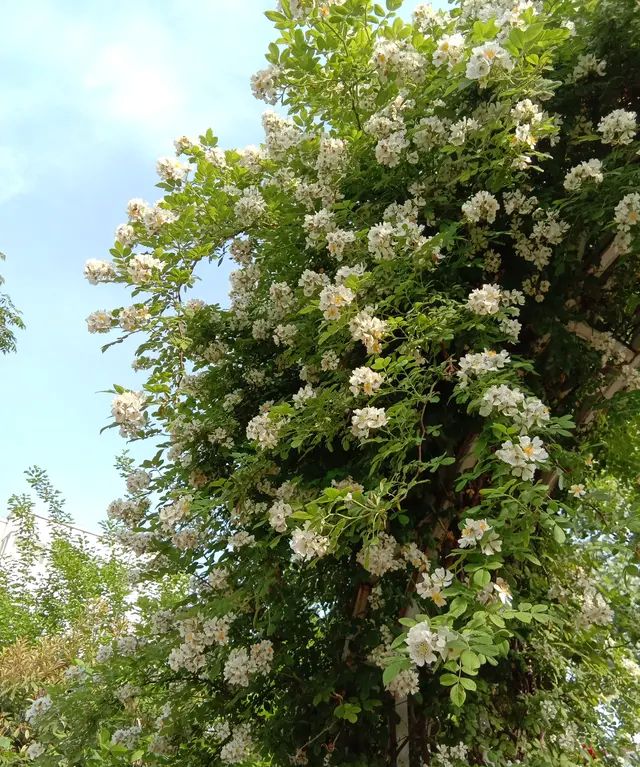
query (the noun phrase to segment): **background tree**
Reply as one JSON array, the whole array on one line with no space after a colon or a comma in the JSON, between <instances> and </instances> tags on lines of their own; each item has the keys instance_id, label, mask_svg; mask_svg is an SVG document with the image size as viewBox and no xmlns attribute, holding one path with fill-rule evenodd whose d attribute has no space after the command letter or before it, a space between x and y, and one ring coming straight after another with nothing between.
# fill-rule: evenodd
<instances>
[{"instance_id":1,"label":"background tree","mask_svg":"<svg viewBox=\"0 0 640 767\"><path fill-rule=\"evenodd\" d=\"M17 328L23 328L24 326L19 313L15 308L9 296L5 292L0 292L0 352L5 353L15 350L15 336L13 330ZM0 274L0 286L4 285L4 279ZM0 252L0 261L5 260L5 255Z\"/></svg>"},{"instance_id":2,"label":"background tree","mask_svg":"<svg viewBox=\"0 0 640 767\"><path fill-rule=\"evenodd\" d=\"M131 284L134 304L88 317L90 332L143 333L134 366L149 372L142 392L116 387L111 412L125 438L150 438L157 449L128 479L127 494L109 512L143 562L144 583L161 584L190 575L190 587L178 600L146 600L142 618L127 636L105 644L89 677L33 705L28 717L38 729L40 764L226 764L443 765L638 764L638 514L635 434L638 415L637 282L640 217L637 116L640 87L640 17L636 1L529 2L462 0L449 14L420 5L410 22L394 14L400 2L286 0L270 14L279 35L266 56L270 65L251 79L255 94L289 114L265 113L263 146L223 151L212 132L175 141L180 160L164 157L157 163L165 198L155 205L132 199L108 262L87 262L88 280ZM200 260L234 260L229 307L207 305L189 293Z\"/></svg>"},{"instance_id":3,"label":"background tree","mask_svg":"<svg viewBox=\"0 0 640 767\"><path fill-rule=\"evenodd\" d=\"M8 507L15 545L0 557L0 763L17 763L26 758L31 729L23 714L32 699L43 693L46 685L80 674L84 663L91 659L101 636L120 633L126 625L127 597L130 592L127 571L105 535L98 547L92 538L77 531L58 491L53 488L45 472L37 467L26 472L27 479L48 518L46 525L34 515L35 501L30 495L11 496Z\"/></svg>"}]
</instances>

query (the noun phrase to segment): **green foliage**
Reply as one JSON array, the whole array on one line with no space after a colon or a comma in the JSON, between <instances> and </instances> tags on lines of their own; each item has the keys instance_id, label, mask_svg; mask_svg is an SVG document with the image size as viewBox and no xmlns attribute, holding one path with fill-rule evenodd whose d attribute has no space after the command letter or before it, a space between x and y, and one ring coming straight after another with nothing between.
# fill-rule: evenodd
<instances>
[{"instance_id":1,"label":"green foliage","mask_svg":"<svg viewBox=\"0 0 640 767\"><path fill-rule=\"evenodd\" d=\"M10 298L6 293L0 292L0 353L7 353L16 350L14 330L25 328L19 312L15 308ZM4 279L0 274L0 286L4 285ZM0 261L5 260L5 255L0 252Z\"/></svg>"},{"instance_id":2,"label":"green foliage","mask_svg":"<svg viewBox=\"0 0 640 767\"><path fill-rule=\"evenodd\" d=\"M143 333L134 364L148 374L141 393L114 385L113 418L125 438L150 440L150 455L138 469L125 460L128 495L110 506L111 527L138 554L145 597L129 634L106 642L83 677L51 690L52 706L36 718L42 765L290 765L528 765L637 765L640 687L638 610L637 365L640 180L637 132L640 17L636 1L544 2L533 7L461 2L448 14L418 8L411 23L394 13L396 3L286 1L268 15L277 31L266 69L252 79L256 94L287 109L289 119L268 112L262 149L220 150L212 133L176 142L183 161L159 161L163 201L155 206L133 200L108 262L86 264L91 282L117 281L130 286L134 305L90 316L91 330ZM192 300L197 264L232 259L230 305L223 307Z\"/></svg>"},{"instance_id":3,"label":"green foliage","mask_svg":"<svg viewBox=\"0 0 640 767\"><path fill-rule=\"evenodd\" d=\"M0 558L0 732L5 751L1 764L11 764L23 761L31 729L22 719L31 699L36 698L47 684L57 682L78 657L90 658L101 637L123 630L129 591L127 570L108 539L103 537L98 548L90 537L76 531L59 492L52 487L46 472L36 467L26 471L27 480L35 494L35 500L27 495L10 497L8 505L13 547ZM46 536L41 536L45 528L34 514L36 502L46 508Z\"/></svg>"}]
</instances>

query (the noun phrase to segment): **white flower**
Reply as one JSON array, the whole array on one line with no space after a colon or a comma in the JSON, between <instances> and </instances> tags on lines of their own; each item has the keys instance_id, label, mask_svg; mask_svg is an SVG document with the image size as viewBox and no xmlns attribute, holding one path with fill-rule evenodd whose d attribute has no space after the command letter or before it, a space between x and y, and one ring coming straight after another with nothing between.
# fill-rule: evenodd
<instances>
[{"instance_id":1,"label":"white flower","mask_svg":"<svg viewBox=\"0 0 640 767\"><path fill-rule=\"evenodd\" d=\"M341 285L329 285L322 289L319 298L319 307L323 314L325 320L335 320L340 317L342 309L352 303L355 298L355 294L351 289Z\"/></svg>"},{"instance_id":2,"label":"white flower","mask_svg":"<svg viewBox=\"0 0 640 767\"><path fill-rule=\"evenodd\" d=\"M124 436L135 436L140 430L144 424L145 420L144 408L146 403L146 395L140 392L126 391L115 396L112 402L111 411L115 421L120 427L120 433Z\"/></svg>"},{"instance_id":3,"label":"white flower","mask_svg":"<svg viewBox=\"0 0 640 767\"><path fill-rule=\"evenodd\" d=\"M304 295L308 297L312 296L315 292L328 285L330 281L326 274L320 273L307 269L305 269L298 282L298 286L302 288Z\"/></svg>"},{"instance_id":4,"label":"white flower","mask_svg":"<svg viewBox=\"0 0 640 767\"><path fill-rule=\"evenodd\" d=\"M302 138L304 137L302 133L292 120L278 115L274 112L269 110L262 114L262 123L265 133L267 151L270 157L275 158L280 158L298 145Z\"/></svg>"},{"instance_id":5,"label":"white flower","mask_svg":"<svg viewBox=\"0 0 640 767\"><path fill-rule=\"evenodd\" d=\"M324 208L312 214L306 214L304 218L303 227L307 235L306 241L307 247L313 247L323 242L327 242L327 234L335 229L334 215L329 209Z\"/></svg>"},{"instance_id":6,"label":"white flower","mask_svg":"<svg viewBox=\"0 0 640 767\"><path fill-rule=\"evenodd\" d=\"M128 272L131 279L134 283L140 285L149 282L156 272L161 270L163 265L161 261L148 254L135 254L129 263L128 268Z\"/></svg>"},{"instance_id":7,"label":"white flower","mask_svg":"<svg viewBox=\"0 0 640 767\"><path fill-rule=\"evenodd\" d=\"M285 325L280 324L275 327L272 336L274 343L278 346L293 346L297 332L297 328L295 324L290 323Z\"/></svg>"},{"instance_id":8,"label":"white flower","mask_svg":"<svg viewBox=\"0 0 640 767\"><path fill-rule=\"evenodd\" d=\"M574 167L566 174L564 181L564 188L569 191L574 191L579 190L583 183L590 180L596 184L600 184L604 178L602 171L602 162L597 159L592 159L588 161L585 161Z\"/></svg>"},{"instance_id":9,"label":"white flower","mask_svg":"<svg viewBox=\"0 0 640 767\"><path fill-rule=\"evenodd\" d=\"M580 483L572 484L569 489L569 493L576 498L583 498L586 494L586 490L584 484Z\"/></svg>"},{"instance_id":10,"label":"white flower","mask_svg":"<svg viewBox=\"0 0 640 767\"><path fill-rule=\"evenodd\" d=\"M111 738L111 745L121 745L130 750L134 749L141 734L142 730L140 726L134 725L135 726L115 730Z\"/></svg>"},{"instance_id":11,"label":"white flower","mask_svg":"<svg viewBox=\"0 0 640 767\"><path fill-rule=\"evenodd\" d=\"M358 395L362 393L369 396L375 393L380 387L384 379L381 374L366 367L361 367L354 370L349 378L350 390L354 395Z\"/></svg>"},{"instance_id":12,"label":"white flower","mask_svg":"<svg viewBox=\"0 0 640 767\"><path fill-rule=\"evenodd\" d=\"M381 577L388 572L405 568L405 561L400 555L398 544L395 538L384 532L379 534L376 540L361 549L358 553L356 558L359 564L374 576Z\"/></svg>"},{"instance_id":13,"label":"white flower","mask_svg":"<svg viewBox=\"0 0 640 767\"><path fill-rule=\"evenodd\" d=\"M436 116L429 116L420 119L414 132L413 139L415 146L419 149L426 151L443 144L446 138L447 132L447 125L442 119Z\"/></svg>"},{"instance_id":14,"label":"white flower","mask_svg":"<svg viewBox=\"0 0 640 767\"><path fill-rule=\"evenodd\" d=\"M487 77L494 68L509 71L513 68L513 63L511 57L507 51L498 44L494 42L489 42L472 49L471 56L467 65L466 72L466 77L470 79L483 79Z\"/></svg>"},{"instance_id":15,"label":"white flower","mask_svg":"<svg viewBox=\"0 0 640 767\"><path fill-rule=\"evenodd\" d=\"M315 391L311 385L308 384L303 387L301 387L297 393L292 396L293 403L295 408L299 409L303 408L306 401L314 397L315 395Z\"/></svg>"},{"instance_id":16,"label":"white flower","mask_svg":"<svg viewBox=\"0 0 640 767\"><path fill-rule=\"evenodd\" d=\"M226 764L241 764L247 762L255 748L252 740L250 736L249 725L245 724L241 724L233 730L230 740L222 746L219 756L221 761Z\"/></svg>"},{"instance_id":17,"label":"white flower","mask_svg":"<svg viewBox=\"0 0 640 767\"><path fill-rule=\"evenodd\" d=\"M328 551L330 542L328 538L309 529L297 528L292 531L290 543L290 547L292 551L292 561L308 561L315 558L322 558Z\"/></svg>"},{"instance_id":18,"label":"white flower","mask_svg":"<svg viewBox=\"0 0 640 767\"><path fill-rule=\"evenodd\" d=\"M450 69L459 61L461 60L464 49L465 40L463 35L459 33L455 33L451 35L444 35L439 41L432 58L434 66L440 66L446 63Z\"/></svg>"},{"instance_id":19,"label":"white flower","mask_svg":"<svg viewBox=\"0 0 640 767\"><path fill-rule=\"evenodd\" d=\"M255 542L255 536L249 533L245 530L241 530L236 533L228 537L228 543L231 548L235 550L245 547L251 547Z\"/></svg>"},{"instance_id":20,"label":"white flower","mask_svg":"<svg viewBox=\"0 0 640 767\"><path fill-rule=\"evenodd\" d=\"M94 259L90 259L85 263L84 270L84 275L88 282L94 285L113 281L116 277L114 266L110 262L106 262Z\"/></svg>"},{"instance_id":21,"label":"white flower","mask_svg":"<svg viewBox=\"0 0 640 767\"><path fill-rule=\"evenodd\" d=\"M476 520L466 518L465 525L461 531L461 536L458 541L458 546L461 548L475 546L477 542L481 540L484 535L487 531L491 530L491 526L488 524L486 519Z\"/></svg>"},{"instance_id":22,"label":"white flower","mask_svg":"<svg viewBox=\"0 0 640 767\"><path fill-rule=\"evenodd\" d=\"M410 145L405 128L380 139L377 143L375 149L375 156L378 163L392 168L397 166L401 161L403 153Z\"/></svg>"},{"instance_id":23,"label":"white flower","mask_svg":"<svg viewBox=\"0 0 640 767\"><path fill-rule=\"evenodd\" d=\"M150 207L147 202L139 198L134 198L127 203L127 213L130 219L130 220L139 222L143 221L145 213Z\"/></svg>"},{"instance_id":24,"label":"white flower","mask_svg":"<svg viewBox=\"0 0 640 767\"><path fill-rule=\"evenodd\" d=\"M349 329L354 340L360 341L365 345L366 349L369 354L378 354L381 350L381 341L387 332L387 325L385 321L371 315L369 311L366 309L359 312L349 323Z\"/></svg>"},{"instance_id":25,"label":"white flower","mask_svg":"<svg viewBox=\"0 0 640 767\"><path fill-rule=\"evenodd\" d=\"M287 519L293 512L292 507L288 504L281 500L277 500L270 508L268 513L269 523L277 532L284 533L287 529Z\"/></svg>"},{"instance_id":26,"label":"white flower","mask_svg":"<svg viewBox=\"0 0 640 767\"><path fill-rule=\"evenodd\" d=\"M166 157L161 157L156 164L156 170L160 178L164 181L178 183L182 182L188 173L189 167L183 163L174 158Z\"/></svg>"},{"instance_id":27,"label":"white flower","mask_svg":"<svg viewBox=\"0 0 640 767\"><path fill-rule=\"evenodd\" d=\"M436 662L439 654L442 659L446 658L448 631L441 627L435 632L431 630L429 623L426 620L410 628L406 638L406 642L411 660L418 666L430 665Z\"/></svg>"},{"instance_id":28,"label":"white flower","mask_svg":"<svg viewBox=\"0 0 640 767\"><path fill-rule=\"evenodd\" d=\"M102 310L98 310L89 315L86 320L88 331L90 333L104 333L109 331L113 325L113 316L111 312Z\"/></svg>"},{"instance_id":29,"label":"white flower","mask_svg":"<svg viewBox=\"0 0 640 767\"><path fill-rule=\"evenodd\" d=\"M628 111L620 109L616 109L601 119L596 130L602 134L602 142L606 144L619 145L626 145L632 142L637 131L636 112Z\"/></svg>"},{"instance_id":30,"label":"white flower","mask_svg":"<svg viewBox=\"0 0 640 767\"><path fill-rule=\"evenodd\" d=\"M32 760L35 760L45 752L45 746L37 741L32 741L29 746L26 753L28 758Z\"/></svg>"},{"instance_id":31,"label":"white flower","mask_svg":"<svg viewBox=\"0 0 640 767\"><path fill-rule=\"evenodd\" d=\"M136 470L127 476L126 483L127 489L130 493L135 494L141 492L149 486L151 479L150 474L144 470Z\"/></svg>"},{"instance_id":32,"label":"white flower","mask_svg":"<svg viewBox=\"0 0 640 767\"><path fill-rule=\"evenodd\" d=\"M340 363L340 360L338 356L335 352L330 350L324 353L321 359L320 366L322 371L332 371L337 369Z\"/></svg>"},{"instance_id":33,"label":"white flower","mask_svg":"<svg viewBox=\"0 0 640 767\"><path fill-rule=\"evenodd\" d=\"M370 253L377 259L390 259L395 256L394 245L395 228L389 222L384 222L373 226L368 233L368 248Z\"/></svg>"},{"instance_id":34,"label":"white flower","mask_svg":"<svg viewBox=\"0 0 640 767\"><path fill-rule=\"evenodd\" d=\"M480 546L482 553L488 556L498 553L502 550L502 541L495 531L491 531L480 541Z\"/></svg>"},{"instance_id":35,"label":"white flower","mask_svg":"<svg viewBox=\"0 0 640 767\"><path fill-rule=\"evenodd\" d=\"M501 577L497 577L495 582L493 585L493 589L497 594L499 599L502 604L507 606L511 605L512 601L512 596L510 588L506 581L504 581Z\"/></svg>"},{"instance_id":36,"label":"white flower","mask_svg":"<svg viewBox=\"0 0 640 767\"><path fill-rule=\"evenodd\" d=\"M361 440L369 437L370 430L376 429L384 427L388 422L384 408L366 407L359 409L355 409L352 418L351 433Z\"/></svg>"},{"instance_id":37,"label":"white flower","mask_svg":"<svg viewBox=\"0 0 640 767\"><path fill-rule=\"evenodd\" d=\"M336 285L342 285L351 277L360 277L365 274L366 268L364 265L359 263L352 267L344 266L338 269L335 276L335 281Z\"/></svg>"},{"instance_id":38,"label":"white flower","mask_svg":"<svg viewBox=\"0 0 640 767\"><path fill-rule=\"evenodd\" d=\"M398 701L403 700L409 696L419 692L419 678L416 669L404 669L397 674L385 687L394 697Z\"/></svg>"},{"instance_id":39,"label":"white flower","mask_svg":"<svg viewBox=\"0 0 640 767\"><path fill-rule=\"evenodd\" d=\"M152 207L146 208L143 215L143 222L146 229L149 234L157 234L164 225L174 222L177 218L175 213L163 207L158 203Z\"/></svg>"},{"instance_id":40,"label":"white flower","mask_svg":"<svg viewBox=\"0 0 640 767\"><path fill-rule=\"evenodd\" d=\"M469 295L467 302L467 307L476 314L483 316L497 314L500 309L502 297L502 292L499 286L494 284L484 284L482 288L474 289Z\"/></svg>"},{"instance_id":41,"label":"white flower","mask_svg":"<svg viewBox=\"0 0 640 767\"><path fill-rule=\"evenodd\" d=\"M517 124L535 125L543 121L544 114L538 105L527 98L520 101L511 109L510 113Z\"/></svg>"},{"instance_id":42,"label":"white flower","mask_svg":"<svg viewBox=\"0 0 640 767\"><path fill-rule=\"evenodd\" d=\"M451 124L449 131L448 139L449 143L455 146L462 146L466 143L468 136L479 128L479 124L475 119L464 117L462 119Z\"/></svg>"},{"instance_id":43,"label":"white flower","mask_svg":"<svg viewBox=\"0 0 640 767\"><path fill-rule=\"evenodd\" d=\"M593 73L599 76L604 76L606 69L606 61L597 59L593 53L580 55L568 82L574 82L586 78L589 74Z\"/></svg>"},{"instance_id":44,"label":"white flower","mask_svg":"<svg viewBox=\"0 0 640 767\"><path fill-rule=\"evenodd\" d=\"M416 591L422 598L430 598L439 607L446 605L446 600L443 594L443 590L450 586L453 581L453 573L443 568L438 568L431 574L424 572L416 585Z\"/></svg>"},{"instance_id":45,"label":"white flower","mask_svg":"<svg viewBox=\"0 0 640 767\"><path fill-rule=\"evenodd\" d=\"M319 178L325 178L329 180L344 171L348 158L348 145L346 141L324 134L321 137L315 168L316 167Z\"/></svg>"},{"instance_id":46,"label":"white flower","mask_svg":"<svg viewBox=\"0 0 640 767\"><path fill-rule=\"evenodd\" d=\"M191 138L185 135L181 135L175 139L173 143L176 153L180 155L185 153L197 147L199 143L198 139Z\"/></svg>"},{"instance_id":47,"label":"white flower","mask_svg":"<svg viewBox=\"0 0 640 767\"><path fill-rule=\"evenodd\" d=\"M273 646L271 640L263 640L252 645L250 649L250 658L249 660L251 673L266 674L270 671L274 655Z\"/></svg>"},{"instance_id":48,"label":"white flower","mask_svg":"<svg viewBox=\"0 0 640 767\"><path fill-rule=\"evenodd\" d=\"M539 437L520 436L516 445L511 441L505 441L496 453L497 457L512 467L512 474L525 480L532 480L536 469L538 465L545 462L549 457Z\"/></svg>"},{"instance_id":49,"label":"white flower","mask_svg":"<svg viewBox=\"0 0 640 767\"><path fill-rule=\"evenodd\" d=\"M128 332L133 332L143 327L150 318L151 315L146 306L142 305L135 305L123 308L118 317L118 322L121 328Z\"/></svg>"},{"instance_id":50,"label":"white flower","mask_svg":"<svg viewBox=\"0 0 640 767\"><path fill-rule=\"evenodd\" d=\"M240 224L245 227L253 225L258 219L264 215L267 209L267 204L260 192L256 187L248 187L242 191L241 195L234 205L234 213Z\"/></svg>"},{"instance_id":51,"label":"white flower","mask_svg":"<svg viewBox=\"0 0 640 767\"><path fill-rule=\"evenodd\" d=\"M126 247L129 247L135 243L136 239L136 234L134 228L129 224L121 224L116 228L115 235L115 240L119 243Z\"/></svg>"},{"instance_id":52,"label":"white flower","mask_svg":"<svg viewBox=\"0 0 640 767\"><path fill-rule=\"evenodd\" d=\"M640 193L635 192L626 195L620 201L615 208L614 219L618 227L619 231L628 232L632 226L636 226L640 221Z\"/></svg>"},{"instance_id":53,"label":"white flower","mask_svg":"<svg viewBox=\"0 0 640 767\"><path fill-rule=\"evenodd\" d=\"M341 260L347 247L355 242L355 232L337 229L327 233L327 248L329 253L339 261Z\"/></svg>"},{"instance_id":54,"label":"white flower","mask_svg":"<svg viewBox=\"0 0 640 767\"><path fill-rule=\"evenodd\" d=\"M246 430L246 435L249 440L257 442L258 446L263 449L272 448L276 446L278 442L279 432L284 423L283 419L277 420L270 418L269 412L263 412L251 419L247 425Z\"/></svg>"},{"instance_id":55,"label":"white flower","mask_svg":"<svg viewBox=\"0 0 640 767\"><path fill-rule=\"evenodd\" d=\"M509 353L505 350L498 352L486 349L482 352L476 353L470 353L461 358L459 362L459 369L456 374L460 380L460 388L466 387L472 376L480 377L488 373L503 369L510 361Z\"/></svg>"},{"instance_id":56,"label":"white flower","mask_svg":"<svg viewBox=\"0 0 640 767\"><path fill-rule=\"evenodd\" d=\"M260 70L251 76L250 85L254 97L265 102L272 105L276 103L278 98L277 87L277 80L281 73L281 68L271 65L267 68Z\"/></svg>"},{"instance_id":57,"label":"white flower","mask_svg":"<svg viewBox=\"0 0 640 767\"><path fill-rule=\"evenodd\" d=\"M377 40L375 46L371 61L383 81L395 76L414 82L422 79L427 63L409 42L383 38Z\"/></svg>"},{"instance_id":58,"label":"white flower","mask_svg":"<svg viewBox=\"0 0 640 767\"><path fill-rule=\"evenodd\" d=\"M490 193L485 191L478 192L462 205L462 211L466 220L473 223L477 223L484 220L492 224L495 220L497 211L499 210L500 206L496 198Z\"/></svg>"}]
</instances>

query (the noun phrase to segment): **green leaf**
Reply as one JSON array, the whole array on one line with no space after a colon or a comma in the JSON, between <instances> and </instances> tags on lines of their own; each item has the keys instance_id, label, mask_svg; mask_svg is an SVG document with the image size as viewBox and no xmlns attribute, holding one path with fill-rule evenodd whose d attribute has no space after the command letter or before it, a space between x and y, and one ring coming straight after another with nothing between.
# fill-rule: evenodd
<instances>
[{"instance_id":1,"label":"green leaf","mask_svg":"<svg viewBox=\"0 0 640 767\"><path fill-rule=\"evenodd\" d=\"M265 15L270 21L277 22L287 21L286 16L279 12L272 10L265 11Z\"/></svg>"},{"instance_id":2,"label":"green leaf","mask_svg":"<svg viewBox=\"0 0 640 767\"><path fill-rule=\"evenodd\" d=\"M472 679L464 677L460 678L460 683L466 690L473 691L477 690L477 686L476 682Z\"/></svg>"},{"instance_id":3,"label":"green leaf","mask_svg":"<svg viewBox=\"0 0 640 767\"><path fill-rule=\"evenodd\" d=\"M397 10L401 7L402 3L403 0L386 0L386 6L389 11L393 11Z\"/></svg>"},{"instance_id":4,"label":"green leaf","mask_svg":"<svg viewBox=\"0 0 640 767\"><path fill-rule=\"evenodd\" d=\"M555 524L553 530L553 536L556 541L560 544L564 543L566 539L566 535L563 529L559 525Z\"/></svg>"},{"instance_id":5,"label":"green leaf","mask_svg":"<svg viewBox=\"0 0 640 767\"><path fill-rule=\"evenodd\" d=\"M462 707L466 699L466 694L465 690L461 684L457 684L451 688L450 693L450 698L453 704L458 707Z\"/></svg>"},{"instance_id":6,"label":"green leaf","mask_svg":"<svg viewBox=\"0 0 640 767\"><path fill-rule=\"evenodd\" d=\"M383 684L387 685L402 671L410 667L410 661L406 658L400 658L393 661L384 669L383 676Z\"/></svg>"},{"instance_id":7,"label":"green leaf","mask_svg":"<svg viewBox=\"0 0 640 767\"><path fill-rule=\"evenodd\" d=\"M482 588L489 584L491 577L490 572L484 569L480 569L475 572L472 579L474 584Z\"/></svg>"},{"instance_id":8,"label":"green leaf","mask_svg":"<svg viewBox=\"0 0 640 767\"><path fill-rule=\"evenodd\" d=\"M449 673L441 674L440 680L440 684L444 686L450 686L454 685L458 683L458 676L454 674Z\"/></svg>"},{"instance_id":9,"label":"green leaf","mask_svg":"<svg viewBox=\"0 0 640 767\"><path fill-rule=\"evenodd\" d=\"M460 659L463 665L464 666L473 669L477 669L481 665L480 660L476 653L469 650L465 650L461 655Z\"/></svg>"}]
</instances>

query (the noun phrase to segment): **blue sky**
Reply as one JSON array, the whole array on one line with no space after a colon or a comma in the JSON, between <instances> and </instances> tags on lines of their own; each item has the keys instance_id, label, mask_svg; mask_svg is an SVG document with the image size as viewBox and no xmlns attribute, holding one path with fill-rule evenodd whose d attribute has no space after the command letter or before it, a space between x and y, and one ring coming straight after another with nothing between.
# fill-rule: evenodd
<instances>
[{"instance_id":1,"label":"blue sky","mask_svg":"<svg viewBox=\"0 0 640 767\"><path fill-rule=\"evenodd\" d=\"M223 146L241 146L261 141L260 116L266 106L252 98L248 82L251 73L264 66L263 54L274 32L263 14L276 0L139 0L135 3L118 0L27 0L23 3L3 3L0 33L0 248L8 257L1 269L13 301L22 311L28 328L19 334L19 353L0 359L0 517L9 494L25 490L21 472L34 463L47 469L54 484L66 495L68 507L79 524L95 530L109 502L124 491L112 461L125 444L114 429L98 435L109 419L110 395L98 393L117 383L135 388L136 377L130 367L131 347L117 346L103 355L99 348L105 337L88 335L84 319L91 311L127 304L126 293L118 286L90 286L81 275L87 258L107 258L115 227L125 219L125 205L132 196L157 200L155 160L173 152L172 141L178 134L196 135L211 127ZM227 290L226 275L208 270L202 292L208 300L224 300Z\"/></svg>"}]
</instances>

